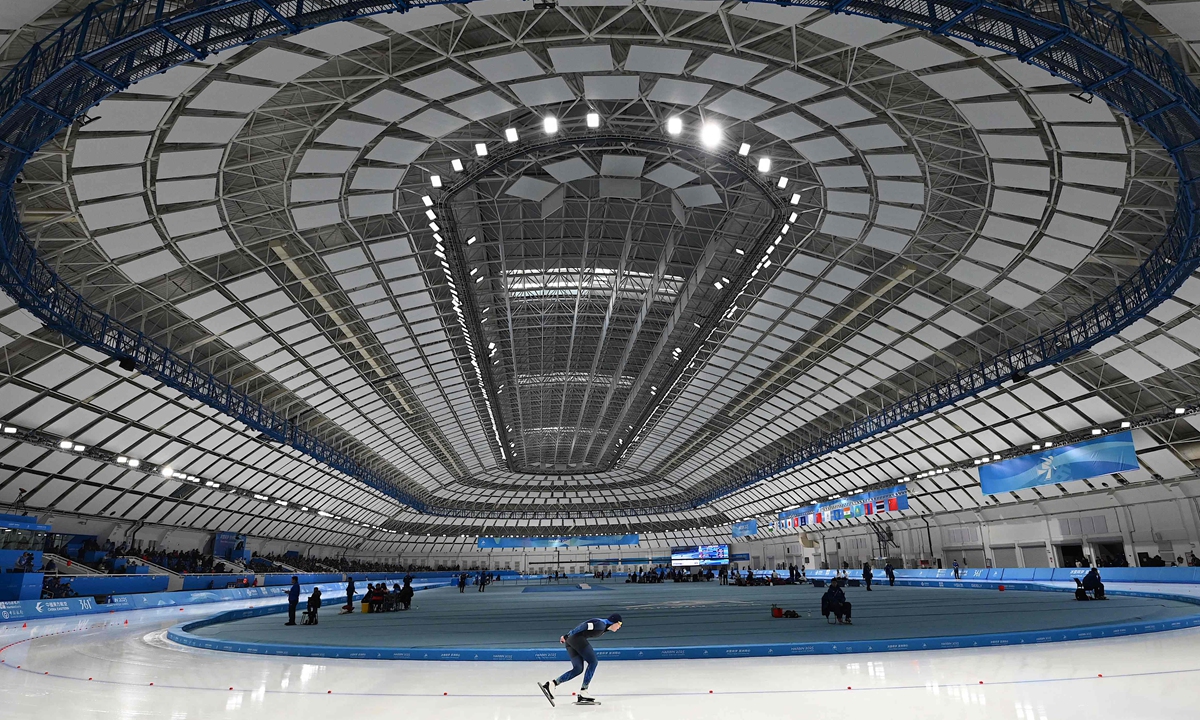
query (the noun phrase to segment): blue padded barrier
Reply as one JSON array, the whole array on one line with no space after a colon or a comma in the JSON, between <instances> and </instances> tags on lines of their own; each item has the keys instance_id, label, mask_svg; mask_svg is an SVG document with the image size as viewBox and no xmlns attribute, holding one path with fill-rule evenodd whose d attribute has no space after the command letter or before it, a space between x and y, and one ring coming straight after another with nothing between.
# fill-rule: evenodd
<instances>
[{"instance_id":1,"label":"blue padded barrier","mask_svg":"<svg viewBox=\"0 0 1200 720\"><path fill-rule=\"evenodd\" d=\"M288 586L274 586L218 590L165 592L130 595L115 595L102 605L91 597L83 597L54 600L35 600L0 602L0 622L7 622L46 619L82 615L87 615L173 606L184 606L250 599L284 599L288 590ZM345 586L341 582L332 584L302 585L303 598L311 593L313 587L320 587L325 598L332 599L345 597ZM429 581L416 589L449 586L449 581ZM399 582L403 578L389 578L388 582ZM276 603L277 607L286 609L284 605Z\"/></svg>"},{"instance_id":2,"label":"blue padded barrier","mask_svg":"<svg viewBox=\"0 0 1200 720\"><path fill-rule=\"evenodd\" d=\"M264 585L268 586L291 585L291 578L295 575L302 584L336 583L344 581L342 573L281 573L279 574L268 574L263 576L264 580Z\"/></svg>"},{"instance_id":3,"label":"blue padded barrier","mask_svg":"<svg viewBox=\"0 0 1200 720\"><path fill-rule=\"evenodd\" d=\"M1107 638L1200 627L1200 613L1159 622L1132 622L1049 630L945 636L923 638L801 643L784 643L674 647L636 647L595 649L599 660L714 659L718 658L817 655L994 647ZM450 661L567 661L566 651L555 648L379 648L319 645L297 645L212 639L194 635L191 631L206 626L282 612L284 608L275 606L224 612L209 618L172 627L167 634L170 640L189 647L263 655L357 659ZM996 587L987 581L944 581L927 574L924 578L897 581L901 584L944 587ZM1199 598L1174 594L1112 590L1109 595L1163 598L1200 606ZM1016 590L1067 592L1071 589L1024 583L1010 588Z\"/></svg>"},{"instance_id":4,"label":"blue padded barrier","mask_svg":"<svg viewBox=\"0 0 1200 720\"><path fill-rule=\"evenodd\" d=\"M208 574L184 575L182 590L226 589L230 583L235 583L244 579L251 584L255 582L255 573L241 573L239 574Z\"/></svg>"},{"instance_id":5,"label":"blue padded barrier","mask_svg":"<svg viewBox=\"0 0 1200 720\"><path fill-rule=\"evenodd\" d=\"M159 593L167 590L170 578L166 575L133 574L135 575L90 575L64 576L59 578L63 584L69 584L78 596L89 596L123 594Z\"/></svg>"}]
</instances>

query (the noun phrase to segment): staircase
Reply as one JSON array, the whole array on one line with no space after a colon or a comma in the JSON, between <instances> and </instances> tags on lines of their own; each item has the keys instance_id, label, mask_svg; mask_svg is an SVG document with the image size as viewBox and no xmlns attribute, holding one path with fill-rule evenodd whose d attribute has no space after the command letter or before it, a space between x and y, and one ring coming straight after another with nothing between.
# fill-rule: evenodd
<instances>
[{"instance_id":1,"label":"staircase","mask_svg":"<svg viewBox=\"0 0 1200 720\"><path fill-rule=\"evenodd\" d=\"M153 574L168 575L168 586L167 591L179 591L183 589L184 579L182 575L163 567L135 556L130 556L129 561L137 565L145 566L150 568Z\"/></svg>"},{"instance_id":2,"label":"staircase","mask_svg":"<svg viewBox=\"0 0 1200 720\"><path fill-rule=\"evenodd\" d=\"M55 574L63 576L102 575L105 574L98 570L61 556L56 554L43 552L43 566L52 561L56 564Z\"/></svg>"}]
</instances>

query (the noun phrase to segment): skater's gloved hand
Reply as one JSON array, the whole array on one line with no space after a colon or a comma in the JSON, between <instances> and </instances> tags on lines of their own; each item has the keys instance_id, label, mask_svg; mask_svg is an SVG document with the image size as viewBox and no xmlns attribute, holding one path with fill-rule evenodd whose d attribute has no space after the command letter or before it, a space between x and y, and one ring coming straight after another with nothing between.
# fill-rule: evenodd
<instances>
[{"instance_id":1,"label":"skater's gloved hand","mask_svg":"<svg viewBox=\"0 0 1200 720\"><path fill-rule=\"evenodd\" d=\"M566 640L566 636L564 635L565 636L560 636L560 641L559 639L560 644L565 644Z\"/></svg>"}]
</instances>

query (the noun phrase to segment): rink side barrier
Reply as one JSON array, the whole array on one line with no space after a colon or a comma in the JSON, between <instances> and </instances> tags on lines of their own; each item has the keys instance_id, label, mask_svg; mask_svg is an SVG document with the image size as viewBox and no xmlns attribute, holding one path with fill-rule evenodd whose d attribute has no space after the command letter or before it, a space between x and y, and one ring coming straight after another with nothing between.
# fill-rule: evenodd
<instances>
[{"instance_id":1,"label":"rink side barrier","mask_svg":"<svg viewBox=\"0 0 1200 720\"><path fill-rule=\"evenodd\" d=\"M249 599L286 599L290 585L214 590L165 592L111 596L104 604L92 597L15 601L0 602L0 622L28 621L82 615L104 614L123 611L203 604ZM320 587L324 598L345 597L345 582L302 584L302 606L314 587ZM440 580L419 581L414 581L414 589L420 590L448 586L450 581ZM389 584L402 581L402 577L386 578Z\"/></svg>"},{"instance_id":2,"label":"rink side barrier","mask_svg":"<svg viewBox=\"0 0 1200 720\"><path fill-rule=\"evenodd\" d=\"M782 643L657 647L595 648L597 658L603 660L708 659L746 657L799 656L997 647L1120 637L1200 627L1200 613L1167 620L1154 622L1129 622L1061 629L837 642ZM446 661L568 661L565 648L404 648L285 644L213 639L195 635L191 631L208 626L284 612L286 608L277 605L259 608L232 610L203 619L174 626L167 631L167 639L194 648L259 655L351 659ZM981 579L956 581L951 579L897 576L897 585L959 589L997 589L1001 583L996 580ZM1200 597L1168 593L1106 588L1106 595L1164 599L1200 606ZM1015 591L1074 592L1074 587L1045 585L1034 582L1005 581L1005 589Z\"/></svg>"}]
</instances>

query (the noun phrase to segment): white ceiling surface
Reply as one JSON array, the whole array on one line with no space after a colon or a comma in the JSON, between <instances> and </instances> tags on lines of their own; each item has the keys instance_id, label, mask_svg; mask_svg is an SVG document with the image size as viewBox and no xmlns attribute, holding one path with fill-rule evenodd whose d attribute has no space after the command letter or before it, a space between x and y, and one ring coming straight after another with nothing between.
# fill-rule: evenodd
<instances>
[{"instance_id":1,"label":"white ceiling surface","mask_svg":"<svg viewBox=\"0 0 1200 720\"><path fill-rule=\"evenodd\" d=\"M597 38L587 45L505 44L506 50L462 51L453 63L431 55L390 76L375 61L387 46L453 43L464 23L503 34L528 11L528 4L489 0L459 7L438 6L323 28L151 77L91 110L95 121L72 134L66 176L72 205L100 261L167 307L221 366L287 397L291 411L321 417L329 432L441 501L538 507L557 497L578 508L673 496L699 486L758 451L775 453L821 417L875 404L893 379L971 361L961 342L989 348L990 322L1030 313L1114 244L1154 243L1158 236L1125 231L1123 205L1136 188L1165 188L1160 207L1173 207L1173 187L1150 147L1098 101L1084 102L1042 70L869 20L766 5L649 1L642 7L559 8L577 22L601 24L616 14L643 12L683 34L665 44L648 22L643 40ZM445 157L473 158L477 141L499 151L507 125L534 136L544 113L580 112L597 102L607 117L629 102L721 123L729 140L762 131L776 139L750 156L774 155L775 175L814 175L824 209L804 250L792 236L779 248L770 286L753 290L658 407L611 476L601 473L556 496L544 486L572 484L554 476L528 483L504 471L443 279L417 247L429 234L419 201L435 174L453 180ZM741 518L1102 423L1172 400L1200 357L1199 281L1190 281L1175 299L1058 372L953 408L735 495L699 512L638 516L637 521L697 522L717 510ZM227 482L315 506L316 498L363 522L426 521L375 492L288 452L259 444L209 411L143 379L120 379L85 350L56 348L29 314L11 308L0 296L0 345L38 347L0 387L6 421L133 455L185 463ZM36 481L38 503L64 510L283 536L295 520L310 537L330 538L346 526L247 500L163 502L173 483L11 443L0 451L0 502ZM979 149L985 198L957 220L967 241L945 249L944 263L890 301L870 306L832 343L815 337L910 259L915 239L937 244L929 212L953 189L929 187L938 161L892 108L912 103L838 77L820 57L840 49L919 81L924 102L953 110ZM518 178L504 192L539 203L559 186L600 173L617 198L616 180L671 188L687 208L723 203L722 189L678 165L607 167L577 161ZM918 483L916 509L970 508L983 502L971 473L953 473ZM688 43L682 30L691 22L725 23L748 39L743 49ZM299 106L312 121L268 153L256 128ZM278 195L258 194L237 183L256 162L272 163ZM0 8L0 29L28 22L51 3L17 0ZM322 75L361 76L343 95L316 98L305 88ZM814 59L787 63L792 25L821 50ZM1186 39L1193 30L1178 3L1150 11ZM879 277L858 258L829 254L854 245L873 258ZM1138 399L1129 386L1162 382L1166 391ZM291 265L264 250L267 240L285 243ZM488 521L488 526L552 525L548 519ZM466 517L437 521L468 530L479 523ZM1169 474L1191 467L1155 454ZM1168 438L1141 434L1138 443L1156 449ZM383 377L403 377L404 390L391 389ZM41 227L42 237L63 237L64 229Z\"/></svg>"}]
</instances>

